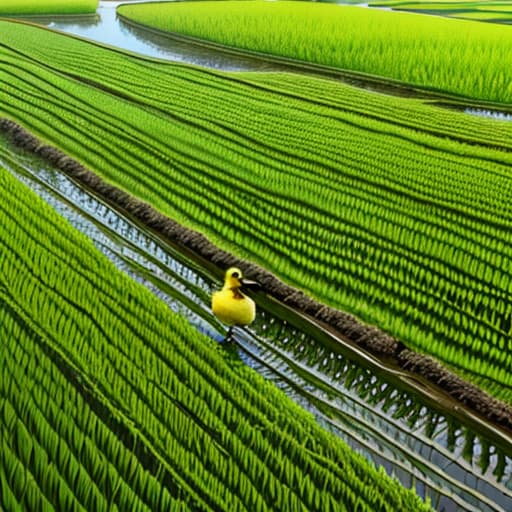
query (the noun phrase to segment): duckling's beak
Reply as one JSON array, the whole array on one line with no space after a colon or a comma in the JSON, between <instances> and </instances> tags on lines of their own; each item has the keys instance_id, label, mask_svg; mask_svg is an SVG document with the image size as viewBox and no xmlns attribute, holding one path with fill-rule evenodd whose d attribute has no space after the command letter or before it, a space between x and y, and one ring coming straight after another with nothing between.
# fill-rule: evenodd
<instances>
[{"instance_id":1,"label":"duckling's beak","mask_svg":"<svg viewBox=\"0 0 512 512\"><path fill-rule=\"evenodd\" d=\"M259 282L245 279L246 278L243 278L239 280L241 281L242 287L247 288L249 288L257 290L261 289L261 285Z\"/></svg>"}]
</instances>

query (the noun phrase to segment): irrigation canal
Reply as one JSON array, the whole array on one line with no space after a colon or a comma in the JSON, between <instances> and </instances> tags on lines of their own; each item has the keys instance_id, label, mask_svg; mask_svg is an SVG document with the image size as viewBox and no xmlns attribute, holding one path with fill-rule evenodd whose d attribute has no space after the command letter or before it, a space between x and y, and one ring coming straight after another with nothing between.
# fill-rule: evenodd
<instances>
[{"instance_id":1,"label":"irrigation canal","mask_svg":"<svg viewBox=\"0 0 512 512\"><path fill-rule=\"evenodd\" d=\"M414 486L421 496L428 496L438 511L511 511L512 507L512 461L510 444L490 430L480 429L478 424L466 425L455 410L447 410L435 398L430 400L398 384L396 378L368 360L333 343L327 334L264 297L256 297L259 303L259 316L251 329L236 330L236 345L226 349L236 351L244 362L271 380L316 417L325 428L333 431L353 447L395 475L407 486ZM131 277L149 288L175 311L184 316L200 331L220 341L225 333L210 311L210 293L221 283L213 269L200 264L123 215L36 156L13 146L0 137L0 163L45 200L78 229L89 236L100 250Z\"/></svg>"},{"instance_id":2,"label":"irrigation canal","mask_svg":"<svg viewBox=\"0 0 512 512\"><path fill-rule=\"evenodd\" d=\"M408 487L415 487L420 495L429 498L437 511L512 511L512 468L511 445L488 429L464 422L454 409L418 394L360 355L344 350L319 329L264 298L258 298L259 317L250 329L237 331L235 349L243 361L274 382L291 397L311 412L324 427L333 431L356 449L397 477ZM220 341L223 337L223 328L211 314L209 303L210 292L219 285L219 278L213 268L200 264L115 210L41 159L13 146L0 137L0 163L44 199L79 230L87 234L99 249L121 269L150 289L175 311L184 316L200 331ZM231 71L256 70L267 71L285 68L261 60L241 57L180 42L120 23L114 11L120 2L101 1L97 16L60 19L56 18L30 19L56 29L150 56Z\"/></svg>"}]
</instances>

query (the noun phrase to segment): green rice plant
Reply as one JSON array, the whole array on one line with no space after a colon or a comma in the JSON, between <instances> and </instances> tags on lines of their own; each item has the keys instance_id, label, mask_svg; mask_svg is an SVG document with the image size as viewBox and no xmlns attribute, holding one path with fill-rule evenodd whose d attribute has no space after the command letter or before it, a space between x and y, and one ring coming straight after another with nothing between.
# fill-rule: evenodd
<instances>
[{"instance_id":1,"label":"green rice plant","mask_svg":"<svg viewBox=\"0 0 512 512\"><path fill-rule=\"evenodd\" d=\"M122 510L156 510L160 503L168 503L178 510L182 504L172 499L167 491L141 465L134 454L126 450L123 444L95 413L89 404L46 353L43 348L37 344L36 337L3 302L0 310L3 339L9 340L9 357L4 363L2 376L4 380L0 389L4 400L0 423L4 422L4 441L16 450L24 468L30 472L46 496L56 495L55 487L64 488L66 480L69 486L59 492L59 499L78 500L86 510L100 510L108 508L106 503L114 503ZM62 470L62 477L56 473L53 480L48 476L48 464L56 471ZM24 443L16 442L20 435L24 435ZM19 476L13 482L21 481Z\"/></svg>"},{"instance_id":2,"label":"green rice plant","mask_svg":"<svg viewBox=\"0 0 512 512\"><path fill-rule=\"evenodd\" d=\"M512 12L487 11L483 11L477 10L478 11L456 13L450 14L450 17L455 17L470 20L485 21L508 22L512 20Z\"/></svg>"},{"instance_id":3,"label":"green rice plant","mask_svg":"<svg viewBox=\"0 0 512 512\"><path fill-rule=\"evenodd\" d=\"M65 14L70 15L94 13L98 6L98 0L2 0L0 7L0 15L52 15Z\"/></svg>"},{"instance_id":4,"label":"green rice plant","mask_svg":"<svg viewBox=\"0 0 512 512\"><path fill-rule=\"evenodd\" d=\"M196 510L354 510L430 510L422 501L317 425L312 417L247 366L233 364L229 354L173 313L150 292L117 270L93 245L11 175L0 168L0 209L3 221L0 236L0 339L3 371L0 380L0 442L3 449L0 458L0 506L8 510L41 506L63 510Z\"/></svg>"},{"instance_id":5,"label":"green rice plant","mask_svg":"<svg viewBox=\"0 0 512 512\"><path fill-rule=\"evenodd\" d=\"M176 2L139 5L121 5L117 12L124 18L149 27L196 38L243 50L304 61L396 80L412 85L482 100L509 103L512 99L512 75L508 57L512 49L512 35L508 27L491 25L399 12L390 12L373 9L311 2L218 1L214 2Z\"/></svg>"},{"instance_id":6,"label":"green rice plant","mask_svg":"<svg viewBox=\"0 0 512 512\"><path fill-rule=\"evenodd\" d=\"M372 6L379 7L383 6L390 7L396 10L418 12L437 15L448 16L455 18L470 19L481 21L485 21L506 22L510 20L512 6L507 2L500 2L488 1L478 2L462 0L455 2L440 2L434 1L412 2L399 2L394 0L390 1L378 1L369 3Z\"/></svg>"},{"instance_id":7,"label":"green rice plant","mask_svg":"<svg viewBox=\"0 0 512 512\"><path fill-rule=\"evenodd\" d=\"M478 382L487 382L486 389L512 401L509 345L511 326L511 272L505 263L512 256L510 182L512 125L435 107L413 99L392 98L326 80L282 74L226 74L132 57L21 24L1 23L4 45L0 78L5 96L1 111L82 161L106 180L148 202L167 215L202 232L221 247L263 265L289 283L332 306L349 311L399 337L408 347L430 354ZM41 48L43 33L47 44Z\"/></svg>"}]
</instances>

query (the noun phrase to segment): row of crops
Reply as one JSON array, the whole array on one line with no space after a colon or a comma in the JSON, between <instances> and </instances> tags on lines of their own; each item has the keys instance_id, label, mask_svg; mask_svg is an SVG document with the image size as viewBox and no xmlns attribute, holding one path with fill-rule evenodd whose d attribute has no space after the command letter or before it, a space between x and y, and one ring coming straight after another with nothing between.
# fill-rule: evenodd
<instances>
[{"instance_id":1,"label":"row of crops","mask_svg":"<svg viewBox=\"0 0 512 512\"><path fill-rule=\"evenodd\" d=\"M482 21L486 21L508 23L512 22L512 5L508 2L498 2L486 0L482 1L466 0L458 0L449 2L445 1L420 1L412 2L400 0L376 0L368 3L370 6L379 7L388 7L393 9L445 16Z\"/></svg>"},{"instance_id":2,"label":"row of crops","mask_svg":"<svg viewBox=\"0 0 512 512\"><path fill-rule=\"evenodd\" d=\"M476 502L481 512L508 510L512 505L511 477L512 465L507 446L497 444L495 431L490 435L475 434L475 425L466 425L454 417L426 404L423 399L394 386L386 375L380 376L369 368L354 363L350 356L339 353L339 345L331 346L315 332L310 332L311 325L296 327L288 312L283 320L274 303L270 306L262 295L258 294L258 316L249 330L236 330L237 345L228 349L240 353L242 360L281 388L303 407L313 411L318 421L377 464L385 467L406 487L416 488L421 496L430 498L434 509L469 508ZM12 146L0 136L0 163L31 188L95 244L116 266L147 287L171 308L185 318L199 330L214 338L220 337L210 309L211 289L217 289L219 281L183 254L175 251L159 237L155 237L142 226L133 224L115 210L58 172L46 159ZM66 198L72 198L71 205Z\"/></svg>"},{"instance_id":3,"label":"row of crops","mask_svg":"<svg viewBox=\"0 0 512 512\"><path fill-rule=\"evenodd\" d=\"M229 351L217 350L214 342L201 335L144 288L119 271L83 236L7 172L0 168L0 206L3 224L0 233L0 332L2 364L0 383L0 504L3 510L17 510L20 505L29 510L190 510L428 510L418 497L398 485L317 425L312 418L251 369L230 359Z\"/></svg>"},{"instance_id":4,"label":"row of crops","mask_svg":"<svg viewBox=\"0 0 512 512\"><path fill-rule=\"evenodd\" d=\"M191 36L231 47L339 68L397 80L418 86L478 99L506 103L512 100L512 80L509 56L512 43L512 34L508 27L405 13L313 2L222 1L208 2L169 2L154 4L120 6L117 11L125 19L165 31Z\"/></svg>"},{"instance_id":5,"label":"row of crops","mask_svg":"<svg viewBox=\"0 0 512 512\"><path fill-rule=\"evenodd\" d=\"M281 388L303 407L313 411L322 425L334 430L343 440L378 464L382 464L407 487L415 487L422 496L430 498L435 510L450 509L457 503L461 509L476 502L480 511L512 509L512 491L507 490L511 485L512 459L506 455L510 452L508 445L498 445L495 429L490 435L475 434L475 426L453 418L453 413L440 413L436 396L426 400L394 386L386 375L381 375L364 366L357 365L339 344L330 345L318 332L310 332L311 325L296 327L288 311L284 314L277 309L274 300L269 307L262 294L258 294L258 315L250 330L236 330L236 345L228 349L240 353L242 360ZM83 233L122 270L151 290L174 311L185 317L199 330L214 338L220 337L210 309L211 289L217 289L219 282L183 254L175 251L160 237L156 237L142 225L135 225L114 209L67 178L44 158L13 146L0 136L0 162L22 181L26 183ZM47 155L46 150L39 146L39 151Z\"/></svg>"},{"instance_id":6,"label":"row of crops","mask_svg":"<svg viewBox=\"0 0 512 512\"><path fill-rule=\"evenodd\" d=\"M414 100L400 100L412 110L397 110L390 123L381 96L324 80L277 75L267 76L222 74L135 58L29 26L1 22L3 103L0 111L75 156L100 175L182 223L206 233L217 245L257 262L322 301L354 313L400 338L407 346L436 357L502 399L511 400L510 350L511 315L510 224L510 125L424 105Z\"/></svg>"}]
</instances>

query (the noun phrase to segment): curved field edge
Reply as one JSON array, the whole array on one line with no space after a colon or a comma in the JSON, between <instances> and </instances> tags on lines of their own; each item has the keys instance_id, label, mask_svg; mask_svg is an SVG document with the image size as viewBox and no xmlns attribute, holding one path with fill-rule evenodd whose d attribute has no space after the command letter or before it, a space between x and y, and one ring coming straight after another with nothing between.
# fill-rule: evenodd
<instances>
[{"instance_id":1,"label":"curved field edge","mask_svg":"<svg viewBox=\"0 0 512 512\"><path fill-rule=\"evenodd\" d=\"M510 399L506 344L510 327L509 269L501 265L510 252L510 203L507 198L511 147L510 125L425 106L419 102L373 94L330 81L280 74L224 74L125 56L80 41L19 24L4 24L3 79L6 114L83 162L97 174L185 225L198 229L223 248L257 262L291 284L340 309L347 309L397 335L408 347L432 354L448 364L497 381L492 391ZM49 42L43 52L39 43L43 33Z\"/></svg>"},{"instance_id":2,"label":"curved field edge","mask_svg":"<svg viewBox=\"0 0 512 512\"><path fill-rule=\"evenodd\" d=\"M0 327L2 348L0 470L3 508L14 509L18 500L29 508L37 504L69 510L105 510L112 502L122 509L132 500L132 510L166 510L170 509L219 510L431 510L419 497L379 470L317 424L312 416L225 349L197 331L150 292L114 267L89 241L8 172L0 168L0 200L3 222L0 231Z\"/></svg>"},{"instance_id":3,"label":"curved field edge","mask_svg":"<svg viewBox=\"0 0 512 512\"><path fill-rule=\"evenodd\" d=\"M408 98L417 98L425 101L432 100L432 103L445 108L462 111L466 108L485 109L502 113L512 112L510 104L471 98L453 94L424 86L419 86L391 78L374 75L364 72L338 68L281 56L262 53L251 50L232 47L226 45L176 32L171 32L141 23L118 13L118 17L124 24L141 30L159 35L164 35L179 42L187 43L238 56L260 60L283 67L281 73L290 72L297 76L297 72L305 75L331 78L360 88L394 96ZM127 50L122 50L127 54L137 55ZM247 74L253 73L247 70Z\"/></svg>"},{"instance_id":4,"label":"curved field edge","mask_svg":"<svg viewBox=\"0 0 512 512\"><path fill-rule=\"evenodd\" d=\"M214 2L182 2L123 5L116 10L123 18L151 27L261 54L275 55L396 80L410 85L481 100L508 104L512 98L511 73L506 63L512 44L512 37L507 27L489 26L476 22L328 4L301 2L218 1Z\"/></svg>"},{"instance_id":5,"label":"curved field edge","mask_svg":"<svg viewBox=\"0 0 512 512\"><path fill-rule=\"evenodd\" d=\"M123 210L154 231L182 248L222 269L232 266L242 267L246 275L259 281L267 293L296 309L303 312L333 328L345 337L370 352L388 360L393 359L400 367L422 376L493 423L512 429L512 407L492 397L476 386L461 378L432 358L407 349L399 342L375 327L364 324L350 314L337 310L308 297L304 292L287 284L260 266L235 256L211 243L204 235L182 225L163 215L152 207L118 188L107 183L80 163L54 147L45 144L16 123L6 119L0 119L0 130L19 146L41 156L74 179L93 190L102 197Z\"/></svg>"}]
</instances>

